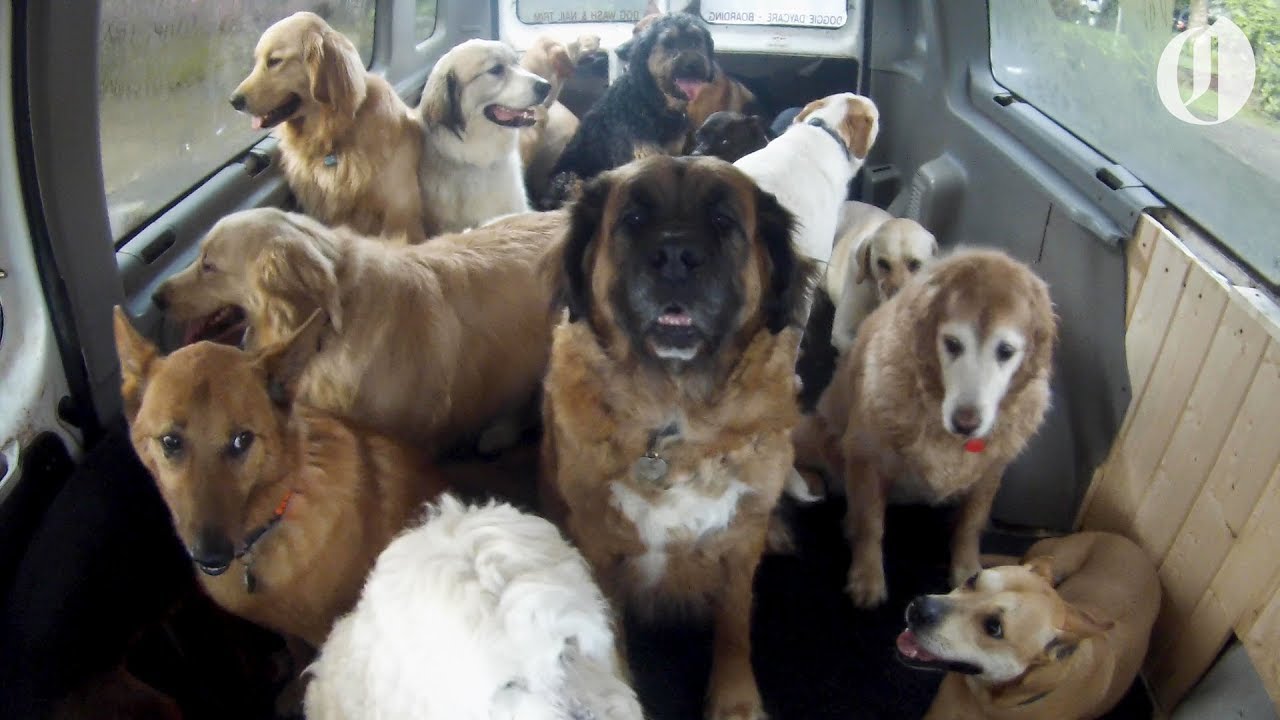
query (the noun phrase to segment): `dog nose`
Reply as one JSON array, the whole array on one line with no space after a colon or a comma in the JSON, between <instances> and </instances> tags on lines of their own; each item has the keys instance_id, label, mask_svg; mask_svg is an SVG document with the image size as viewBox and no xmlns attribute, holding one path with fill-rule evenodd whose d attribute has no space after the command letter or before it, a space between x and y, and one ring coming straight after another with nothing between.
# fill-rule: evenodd
<instances>
[{"instance_id":1,"label":"dog nose","mask_svg":"<svg viewBox=\"0 0 1280 720\"><path fill-rule=\"evenodd\" d=\"M668 242L659 247L652 257L653 267L662 278L674 282L683 282L688 280L693 271L705 262L706 258L704 252L690 243L680 242Z\"/></svg>"},{"instance_id":2,"label":"dog nose","mask_svg":"<svg viewBox=\"0 0 1280 720\"><path fill-rule=\"evenodd\" d=\"M229 100L230 103L233 108L238 111L242 111L245 109L247 102L245 96L242 94L236 93L231 96Z\"/></svg>"},{"instance_id":3,"label":"dog nose","mask_svg":"<svg viewBox=\"0 0 1280 720\"><path fill-rule=\"evenodd\" d=\"M222 574L229 566L234 556L234 547L230 539L225 532L213 527L207 527L200 531L195 544L191 549L191 557L202 572L214 576Z\"/></svg>"},{"instance_id":4,"label":"dog nose","mask_svg":"<svg viewBox=\"0 0 1280 720\"><path fill-rule=\"evenodd\" d=\"M909 627L913 629L927 628L938 623L945 613L945 608L942 602L929 596L922 596L915 598L906 608L906 620Z\"/></svg>"},{"instance_id":5,"label":"dog nose","mask_svg":"<svg viewBox=\"0 0 1280 720\"><path fill-rule=\"evenodd\" d=\"M538 102L545 100L551 90L551 86L549 82L540 80L534 84L535 94Z\"/></svg>"},{"instance_id":6,"label":"dog nose","mask_svg":"<svg viewBox=\"0 0 1280 720\"><path fill-rule=\"evenodd\" d=\"M170 302L167 296L163 291L157 290L152 296L152 301L155 306L162 311L167 311Z\"/></svg>"},{"instance_id":7,"label":"dog nose","mask_svg":"<svg viewBox=\"0 0 1280 720\"><path fill-rule=\"evenodd\" d=\"M951 423L955 432L966 436L971 435L980 427L982 419L981 415L975 407L971 406L963 406L955 410L951 417Z\"/></svg>"}]
</instances>

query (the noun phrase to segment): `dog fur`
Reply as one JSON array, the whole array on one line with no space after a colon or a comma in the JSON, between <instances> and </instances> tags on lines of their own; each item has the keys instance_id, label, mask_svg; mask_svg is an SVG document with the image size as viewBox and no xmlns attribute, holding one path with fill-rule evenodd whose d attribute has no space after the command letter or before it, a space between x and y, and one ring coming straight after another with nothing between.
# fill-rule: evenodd
<instances>
[{"instance_id":1,"label":"dog fur","mask_svg":"<svg viewBox=\"0 0 1280 720\"><path fill-rule=\"evenodd\" d=\"M716 720L762 718L763 708L750 663L751 585L792 455L788 432L798 417L794 379L799 317L813 274L812 264L797 258L790 239L792 218L780 205L729 164L717 159L654 156L606 173L588 185L576 205L564 248L561 281L570 321L556 328L544 397L544 503L588 559L615 609L629 608L643 615L670 610L710 613L714 627L713 656L706 715ZM663 459L670 471L647 481L636 465L648 451Z\"/></svg>"},{"instance_id":2,"label":"dog fur","mask_svg":"<svg viewBox=\"0 0 1280 720\"><path fill-rule=\"evenodd\" d=\"M979 568L979 538L1006 466L1020 453L1040 425L1047 409L1057 324L1047 286L1026 265L997 250L965 249L937 262L864 320L853 346L841 357L832 380L819 401L815 418L829 467L843 475L849 503L847 531L854 550L848 589L857 606L873 608L887 599L881 549L885 507L890 498L935 503L959 500L960 512L952 543L952 579L957 585ZM970 441L986 445L967 450Z\"/></svg>"},{"instance_id":3,"label":"dog fur","mask_svg":"<svg viewBox=\"0 0 1280 720\"><path fill-rule=\"evenodd\" d=\"M448 494L429 510L424 523L403 533L379 556L355 609L337 623L308 674L312 676L305 700L306 716L312 720L361 720L384 717L411 720L489 720L494 717L527 720L643 720L639 702L624 679L615 646L609 609L582 556L563 539L553 524L504 504L467 508Z\"/></svg>"},{"instance_id":4,"label":"dog fur","mask_svg":"<svg viewBox=\"0 0 1280 720\"><path fill-rule=\"evenodd\" d=\"M938 244L933 235L917 222L904 218L892 218L882 223L851 252L844 265L843 289L838 296L832 330L832 344L843 353L852 345L859 327L869 313L896 293L938 254Z\"/></svg>"},{"instance_id":5,"label":"dog fur","mask_svg":"<svg viewBox=\"0 0 1280 720\"><path fill-rule=\"evenodd\" d=\"M248 313L250 345L274 342L293 333L316 308L324 310L328 319L323 346L303 373L299 390L306 403L406 441L440 449L514 413L532 399L543 374L550 345L550 288L535 271L568 222L564 212L518 214L468 232L441 236L419 246L391 247L340 229L329 229L299 214L264 208L235 213L218 222L203 241L199 260L161 284L155 301L179 320L194 320L234 305ZM490 441L488 449L504 444L500 438Z\"/></svg>"},{"instance_id":6,"label":"dog fur","mask_svg":"<svg viewBox=\"0 0 1280 720\"><path fill-rule=\"evenodd\" d=\"M711 80L714 61L714 45L711 35L699 20L687 13L663 15L639 35L628 65L628 72L610 85L604 95L583 117L579 127L555 166L544 207L556 207L577 196L581 182L610 169L651 154L678 154L683 152L690 132L686 115L690 94L695 101Z\"/></svg>"},{"instance_id":7,"label":"dog fur","mask_svg":"<svg viewBox=\"0 0 1280 720\"><path fill-rule=\"evenodd\" d=\"M425 456L384 437L360 430L327 412L292 402L299 373L314 353L323 321L318 312L291 337L252 353L222 344L202 342L186 346L165 357L135 330L117 306L114 326L122 373L122 394L133 445L172 513L176 531L194 561L201 585L222 608L254 622L319 647L335 619L353 606L374 559L408 521L411 510L444 489Z\"/></svg>"},{"instance_id":8,"label":"dog fur","mask_svg":"<svg viewBox=\"0 0 1280 720\"><path fill-rule=\"evenodd\" d=\"M436 63L426 83L418 109L426 129L420 176L424 209L437 233L458 232L481 225L494 217L530 210L519 149L520 129L535 124L535 107L547 98L553 86L543 78L520 67L515 50L498 41L472 39L455 46Z\"/></svg>"},{"instance_id":9,"label":"dog fur","mask_svg":"<svg viewBox=\"0 0 1280 720\"><path fill-rule=\"evenodd\" d=\"M823 286L834 306L838 304L843 291L846 274L851 262L850 257L879 226L894 217L890 213L874 205L858 201L846 201L841 207L837 227L836 240L827 269L823 278Z\"/></svg>"},{"instance_id":10,"label":"dog fur","mask_svg":"<svg viewBox=\"0 0 1280 720\"><path fill-rule=\"evenodd\" d=\"M423 148L421 124L386 80L366 70L354 44L312 12L298 12L272 25L263 33L254 52L254 68L231 95L232 106L254 117L254 127L277 127L283 172L302 209L327 225L347 225L362 234L385 237L401 242L419 242L427 237L418 177ZM287 109L296 97L298 106L292 112L277 117L272 111Z\"/></svg>"},{"instance_id":11,"label":"dog fur","mask_svg":"<svg viewBox=\"0 0 1280 720\"><path fill-rule=\"evenodd\" d=\"M879 113L873 101L852 93L842 93L810 102L798 115L785 132L762 149L740 158L734 164L759 184L762 189L775 195L782 204L796 216L798 223L796 243L802 253L823 263L827 262L833 251L839 214L849 192L849 184L861 167L876 139L879 129Z\"/></svg>"},{"instance_id":12,"label":"dog fur","mask_svg":"<svg viewBox=\"0 0 1280 720\"><path fill-rule=\"evenodd\" d=\"M898 640L899 653L909 665L949 669L925 720L1092 720L1110 711L1129 689L1141 667L1161 602L1161 586L1155 567L1140 547L1122 536L1096 531L1039 541L1025 554L1022 564L981 570L947 595L922 596L913 601L907 610L908 628Z\"/></svg>"},{"instance_id":13,"label":"dog fur","mask_svg":"<svg viewBox=\"0 0 1280 720\"><path fill-rule=\"evenodd\" d=\"M567 47L551 36L539 36L521 57L520 64L528 71L545 78L551 83L551 91L542 103L534 107L535 124L520 130L520 151L529 198L540 198L545 194L552 168L578 128L578 118L558 99L565 84L574 74L577 66Z\"/></svg>"},{"instance_id":14,"label":"dog fur","mask_svg":"<svg viewBox=\"0 0 1280 720\"><path fill-rule=\"evenodd\" d=\"M706 120L695 132L691 154L715 156L730 162L734 162L742 157L765 147L770 140L759 118L732 111L720 111L712 114Z\"/></svg>"}]
</instances>

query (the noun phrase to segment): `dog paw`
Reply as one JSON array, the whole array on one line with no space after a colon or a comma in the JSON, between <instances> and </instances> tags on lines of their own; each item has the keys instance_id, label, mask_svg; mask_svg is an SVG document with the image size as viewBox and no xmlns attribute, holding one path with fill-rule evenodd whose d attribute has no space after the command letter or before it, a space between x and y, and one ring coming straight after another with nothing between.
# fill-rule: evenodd
<instances>
[{"instance_id":1,"label":"dog paw","mask_svg":"<svg viewBox=\"0 0 1280 720\"><path fill-rule=\"evenodd\" d=\"M784 486L786 494L798 502L805 504L810 504L822 500L825 496L825 488L821 486L820 482L812 482L802 473L793 467L789 473Z\"/></svg>"},{"instance_id":2,"label":"dog paw","mask_svg":"<svg viewBox=\"0 0 1280 720\"><path fill-rule=\"evenodd\" d=\"M873 609L884 603L888 598L887 586L882 566L875 564L871 567L866 568L855 565L850 572L847 589L855 605L863 609Z\"/></svg>"},{"instance_id":3,"label":"dog paw","mask_svg":"<svg viewBox=\"0 0 1280 720\"><path fill-rule=\"evenodd\" d=\"M769 720L758 694L753 692L748 697L745 692L743 697L722 697L712 698L708 706L706 714L707 720Z\"/></svg>"}]
</instances>

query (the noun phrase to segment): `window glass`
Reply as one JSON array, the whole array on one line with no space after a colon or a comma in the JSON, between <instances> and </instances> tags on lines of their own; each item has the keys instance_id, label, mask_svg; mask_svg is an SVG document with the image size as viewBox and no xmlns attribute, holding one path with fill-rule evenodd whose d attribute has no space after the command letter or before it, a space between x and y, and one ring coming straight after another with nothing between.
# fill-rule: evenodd
<instances>
[{"instance_id":1,"label":"window glass","mask_svg":"<svg viewBox=\"0 0 1280 720\"><path fill-rule=\"evenodd\" d=\"M1272 284L1280 283L1280 234L1276 233L1280 192L1280 0L989 0L992 72L1000 83L1130 171L1163 198L1199 223Z\"/></svg>"},{"instance_id":2,"label":"window glass","mask_svg":"<svg viewBox=\"0 0 1280 720\"><path fill-rule=\"evenodd\" d=\"M437 0L416 0L414 30L415 28L415 41L420 44L428 39L434 34L437 18Z\"/></svg>"},{"instance_id":3,"label":"window glass","mask_svg":"<svg viewBox=\"0 0 1280 720\"><path fill-rule=\"evenodd\" d=\"M644 13L651 0L516 0L517 15L521 22L528 24L606 22L616 22L635 23Z\"/></svg>"},{"instance_id":4,"label":"window glass","mask_svg":"<svg viewBox=\"0 0 1280 720\"><path fill-rule=\"evenodd\" d=\"M372 53L374 0L102 0L99 46L100 121L103 173L113 239L119 240L266 133L252 129L249 117L235 111L228 102L229 95L252 68L252 52L262 31L274 22L298 10L314 10L355 42L367 64Z\"/></svg>"}]
</instances>

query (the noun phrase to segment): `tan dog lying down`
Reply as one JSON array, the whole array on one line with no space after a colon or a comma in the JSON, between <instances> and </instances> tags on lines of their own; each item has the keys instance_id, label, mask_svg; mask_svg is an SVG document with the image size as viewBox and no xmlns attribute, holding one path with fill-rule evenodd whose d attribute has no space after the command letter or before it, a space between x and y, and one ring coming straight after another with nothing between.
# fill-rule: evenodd
<instances>
[{"instance_id":1,"label":"tan dog lying down","mask_svg":"<svg viewBox=\"0 0 1280 720\"><path fill-rule=\"evenodd\" d=\"M234 305L247 313L252 344L271 343L292 333L317 308L325 311L330 321L320 349L302 376L299 394L309 403L384 433L438 448L484 429L496 419L518 412L532 397L543 375L550 344L550 287L534 272L545 252L563 230L567 217L561 212L516 214L469 232L440 236L418 246L389 246L341 229L329 229L305 216L273 209L258 209L233 214L218 222L204 239L198 261L160 285L154 300L180 320L195 320ZM512 440L512 427L503 425L500 432L482 440L483 450L494 449Z\"/></svg>"},{"instance_id":2,"label":"tan dog lying down","mask_svg":"<svg viewBox=\"0 0 1280 720\"><path fill-rule=\"evenodd\" d=\"M859 327L868 314L882 303L893 297L906 283L937 255L938 245L933 235L917 222L904 218L891 218L882 223L851 252L843 267L843 286L837 300L832 330L832 344L842 352L851 347ZM834 265L828 268L829 275Z\"/></svg>"},{"instance_id":3,"label":"tan dog lying down","mask_svg":"<svg viewBox=\"0 0 1280 720\"><path fill-rule=\"evenodd\" d=\"M907 628L897 640L899 654L909 665L949 670L925 720L1086 720L1106 714L1128 691L1146 654L1150 633L1161 604L1161 587L1154 567L1141 548L1122 536L1095 531L1036 542L1023 559L1024 565L992 568L979 572L949 594L917 597L907 608Z\"/></svg>"}]
</instances>

